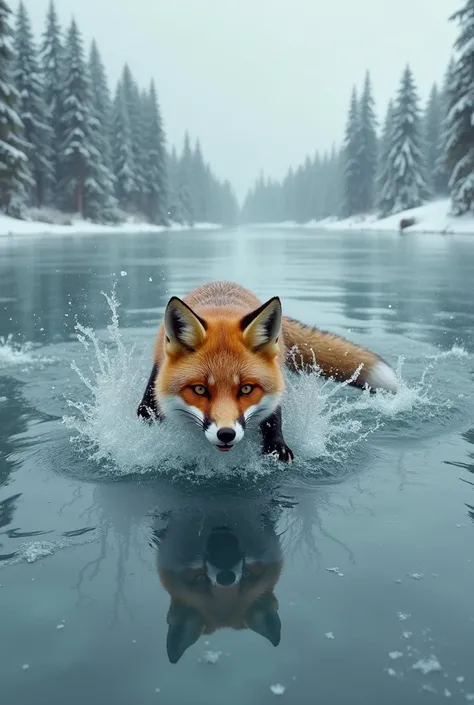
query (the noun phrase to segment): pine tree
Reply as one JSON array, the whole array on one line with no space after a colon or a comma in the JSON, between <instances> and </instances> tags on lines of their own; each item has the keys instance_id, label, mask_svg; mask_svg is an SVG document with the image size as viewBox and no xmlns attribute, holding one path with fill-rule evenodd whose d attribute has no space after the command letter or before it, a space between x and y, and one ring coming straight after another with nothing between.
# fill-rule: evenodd
<instances>
[{"instance_id":1,"label":"pine tree","mask_svg":"<svg viewBox=\"0 0 474 705\"><path fill-rule=\"evenodd\" d=\"M206 168L203 157L199 140L197 140L194 151L191 157L191 190L192 204L194 217L197 222L209 222L209 211L210 185Z\"/></svg>"},{"instance_id":2,"label":"pine tree","mask_svg":"<svg viewBox=\"0 0 474 705\"><path fill-rule=\"evenodd\" d=\"M53 0L50 1L46 24L41 50L41 61L43 76L44 99L46 104L46 109L52 133L49 140L50 152L50 158L52 169L52 195L53 201L57 201L59 176L59 157L61 142L61 117L63 109L62 95L64 56L61 35L61 30Z\"/></svg>"},{"instance_id":3,"label":"pine tree","mask_svg":"<svg viewBox=\"0 0 474 705\"><path fill-rule=\"evenodd\" d=\"M81 35L73 18L67 37L64 56L64 69L62 91L64 111L61 116L60 132L61 139L59 155L59 164L60 180L59 185L61 202L66 209L84 215L90 216L98 210L95 204L90 203L92 199L101 200L100 187L97 174L100 170L100 156L91 136L97 132L97 122L92 112L89 79L85 63ZM89 200L86 204L86 194Z\"/></svg>"},{"instance_id":4,"label":"pine tree","mask_svg":"<svg viewBox=\"0 0 474 705\"><path fill-rule=\"evenodd\" d=\"M436 179L436 172L440 157L441 136L442 122L442 107L440 94L436 83L434 83L431 89L424 117L424 134L425 160L430 190L433 195L439 195L439 185Z\"/></svg>"},{"instance_id":5,"label":"pine tree","mask_svg":"<svg viewBox=\"0 0 474 705\"><path fill-rule=\"evenodd\" d=\"M144 143L142 153L144 157L144 171L146 191L145 211L151 222L164 225L168 223L168 207L166 157L165 139L155 86L153 80L150 86L149 93L144 96L142 101L144 118Z\"/></svg>"},{"instance_id":6,"label":"pine tree","mask_svg":"<svg viewBox=\"0 0 474 705\"><path fill-rule=\"evenodd\" d=\"M111 101L106 74L96 42L94 40L91 45L89 60L90 93L91 111L94 121L91 125L91 143L98 156L96 163L96 171L86 182L86 200L88 216L96 220L113 221L117 219L117 204L114 193L115 185L115 178L113 172L111 142Z\"/></svg>"},{"instance_id":7,"label":"pine tree","mask_svg":"<svg viewBox=\"0 0 474 705\"><path fill-rule=\"evenodd\" d=\"M168 190L168 217L172 222L183 223L183 217L181 212L179 196L179 162L175 147L173 146L171 153L167 157Z\"/></svg>"},{"instance_id":8,"label":"pine tree","mask_svg":"<svg viewBox=\"0 0 474 705\"><path fill-rule=\"evenodd\" d=\"M446 120L447 138L445 149L447 167L450 173L449 186L453 212L458 215L474 210L474 39L474 0L467 0L462 8L451 16L450 20L457 20L459 24L459 34L455 44L457 55L455 69L451 77L451 83L448 90L449 98L449 112Z\"/></svg>"},{"instance_id":9,"label":"pine tree","mask_svg":"<svg viewBox=\"0 0 474 705\"><path fill-rule=\"evenodd\" d=\"M51 129L48 123L50 117L47 113L41 76L38 63L37 50L34 42L28 15L23 2L19 3L15 36L15 44L16 54L13 75L15 85L20 95L19 106L20 117L24 126L24 136L28 144L26 151L32 178L32 184L29 190L29 200L30 204L41 207L44 203L49 193L53 180L53 172L51 146Z\"/></svg>"},{"instance_id":10,"label":"pine tree","mask_svg":"<svg viewBox=\"0 0 474 705\"><path fill-rule=\"evenodd\" d=\"M448 118L450 99L450 87L453 83L456 66L453 58L451 58L446 71L441 92L439 98L440 108L440 112L442 120L440 129L438 149L438 157L436 163L433 177L434 189L435 193L442 195L448 195L449 172L446 160L446 146L449 135L450 127L447 118Z\"/></svg>"},{"instance_id":11,"label":"pine tree","mask_svg":"<svg viewBox=\"0 0 474 705\"><path fill-rule=\"evenodd\" d=\"M135 177L135 164L132 143L131 125L125 100L122 81L117 85L113 106L113 141L112 145L114 170L116 182L116 193L120 206L127 212L132 212L135 207L138 189Z\"/></svg>"},{"instance_id":12,"label":"pine tree","mask_svg":"<svg viewBox=\"0 0 474 705\"><path fill-rule=\"evenodd\" d=\"M359 193L359 200L358 207L361 212L368 212L372 210L374 201L375 179L377 167L377 146L376 123L371 85L369 72L367 72L365 78L364 87L359 106L359 115L357 141L357 147L358 151L357 155L358 169L360 174Z\"/></svg>"},{"instance_id":13,"label":"pine tree","mask_svg":"<svg viewBox=\"0 0 474 705\"><path fill-rule=\"evenodd\" d=\"M10 9L5 0L0 0L0 209L14 216L21 216L26 202L26 190L31 184L27 158L24 150L27 145L23 138L23 124L17 112L19 95L13 84L12 75L14 55L12 40L12 33L9 22Z\"/></svg>"},{"instance_id":14,"label":"pine tree","mask_svg":"<svg viewBox=\"0 0 474 705\"><path fill-rule=\"evenodd\" d=\"M359 122L359 108L355 86L352 92L348 118L345 135L344 148L345 169L344 170L344 215L349 216L354 214L360 212L360 192L361 174L359 164L359 148L358 137L360 133Z\"/></svg>"},{"instance_id":15,"label":"pine tree","mask_svg":"<svg viewBox=\"0 0 474 705\"><path fill-rule=\"evenodd\" d=\"M394 105L391 99L388 105L381 138L380 143L378 165L376 183L376 197L377 207L382 217L386 216L390 213L395 201L394 186L393 176L391 171L392 165L389 158L393 137Z\"/></svg>"},{"instance_id":16,"label":"pine tree","mask_svg":"<svg viewBox=\"0 0 474 705\"><path fill-rule=\"evenodd\" d=\"M340 211L341 192L340 173L340 157L334 144L329 155L327 155L323 163L322 173L318 185L318 189L322 194L322 211L315 216L321 218L339 215Z\"/></svg>"},{"instance_id":17,"label":"pine tree","mask_svg":"<svg viewBox=\"0 0 474 705\"><path fill-rule=\"evenodd\" d=\"M238 216L238 205L236 197L229 181L225 180L220 186L221 215L221 218L211 219L212 222L217 222L226 225L232 226L236 224Z\"/></svg>"},{"instance_id":18,"label":"pine tree","mask_svg":"<svg viewBox=\"0 0 474 705\"><path fill-rule=\"evenodd\" d=\"M122 82L123 98L128 117L130 129L131 146L133 155L135 191L133 194L133 201L136 212L144 212L145 208L145 195L146 189L145 166L144 139L144 116L142 110L142 103L140 99L140 92L127 63L123 70L121 82Z\"/></svg>"},{"instance_id":19,"label":"pine tree","mask_svg":"<svg viewBox=\"0 0 474 705\"><path fill-rule=\"evenodd\" d=\"M194 202L192 190L192 163L193 161L189 135L186 131L184 143L183 151L179 161L178 174L178 195L180 207L180 211L183 219L188 225L193 226L195 221L194 206Z\"/></svg>"},{"instance_id":20,"label":"pine tree","mask_svg":"<svg viewBox=\"0 0 474 705\"><path fill-rule=\"evenodd\" d=\"M394 105L392 137L388 157L388 172L390 183L386 185L391 192L391 206L390 211L394 213L419 206L430 194L426 183L425 168L422 146L422 134L418 95L411 70L408 65L404 70L399 91Z\"/></svg>"}]
</instances>

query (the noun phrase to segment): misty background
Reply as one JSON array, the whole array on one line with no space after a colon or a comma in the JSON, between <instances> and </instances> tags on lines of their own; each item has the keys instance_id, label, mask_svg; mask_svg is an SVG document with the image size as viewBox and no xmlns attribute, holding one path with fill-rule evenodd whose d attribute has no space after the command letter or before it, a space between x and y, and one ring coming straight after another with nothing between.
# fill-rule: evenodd
<instances>
[{"instance_id":1,"label":"misty background","mask_svg":"<svg viewBox=\"0 0 474 705\"><path fill-rule=\"evenodd\" d=\"M147 86L152 76L155 80L168 144L181 149L186 128L194 141L197 137L217 176L231 181L241 202L261 170L273 178L281 179L290 167L299 165L308 153L327 150L342 143L352 85L361 85L365 71L370 70L377 119L381 126L388 102L398 88L404 67L408 62L415 76L422 104L426 102L433 81L442 82L456 36L456 25L447 18L461 6L459 0L399 0L396 4L374 0L319 2L312 0L165 0L135 0L128 2L113 0L58 0L56 7L62 26L68 26L74 14L87 47L93 38L97 40L111 85L117 82L126 61L139 85ZM49 0L24 0L36 35L43 32Z\"/></svg>"}]
</instances>

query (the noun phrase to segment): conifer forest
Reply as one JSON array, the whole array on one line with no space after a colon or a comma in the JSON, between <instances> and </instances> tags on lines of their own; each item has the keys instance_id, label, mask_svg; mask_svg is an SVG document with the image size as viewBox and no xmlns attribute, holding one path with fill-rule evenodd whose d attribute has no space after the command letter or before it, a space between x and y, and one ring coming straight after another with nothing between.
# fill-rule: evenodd
<instances>
[{"instance_id":1,"label":"conifer forest","mask_svg":"<svg viewBox=\"0 0 474 705\"><path fill-rule=\"evenodd\" d=\"M193 141L187 132L180 150L168 145L163 125L158 87L151 78L149 85L139 87L127 63L117 84L111 89L97 42L85 48L80 29L73 18L68 27L62 27L52 0L40 35L35 37L24 3L13 9L11 0L0 0L0 212L19 218L47 208L67 214L75 214L95 222L118 223L133 215L154 224L209 222L224 224L294 221L299 222L374 213L382 217L418 206L432 199L450 197L452 212L459 216L474 209L474 0L468 0L449 20L457 25L457 38L444 76L435 77L428 97L422 102L411 65L404 66L388 106L376 106L369 69L348 97L346 128L341 142L324 151L312 151L298 167L291 167L281 181L261 173L240 207L230 181L218 178L205 158L199 140Z\"/></svg>"}]
</instances>

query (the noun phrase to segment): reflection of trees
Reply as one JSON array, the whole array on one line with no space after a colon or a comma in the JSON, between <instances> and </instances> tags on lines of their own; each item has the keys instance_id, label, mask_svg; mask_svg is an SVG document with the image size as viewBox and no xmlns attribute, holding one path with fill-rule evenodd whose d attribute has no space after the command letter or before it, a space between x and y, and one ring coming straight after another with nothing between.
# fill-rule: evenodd
<instances>
[{"instance_id":1,"label":"reflection of trees","mask_svg":"<svg viewBox=\"0 0 474 705\"><path fill-rule=\"evenodd\" d=\"M103 328L109 323L110 313L100 291L110 292L116 279L118 297L122 304L121 325L141 325L148 308L163 305L168 296L167 291L168 268L167 253L169 234L127 236L115 235L95 237L55 237L25 242L17 247L5 248L0 259L0 295L6 299L4 306L0 307L0 335L10 334L35 343L68 340L75 337L74 325L77 315L84 325ZM143 310L140 317L123 315L128 307ZM127 270L127 277L119 276L122 270Z\"/></svg>"},{"instance_id":2,"label":"reflection of trees","mask_svg":"<svg viewBox=\"0 0 474 705\"><path fill-rule=\"evenodd\" d=\"M445 246L440 250L432 250L429 243L409 241L408 237L403 240L389 236L382 240L376 236L370 236L373 242L368 243L364 236L361 240L358 235L348 235L346 245L339 251L345 267L339 283L344 292L343 297L346 316L352 321L374 319L379 319L388 333L405 334L419 324L423 334L429 342L445 349L450 347L459 339L467 341L472 339L472 321L474 317L474 300L471 294L471 283L474 279L474 266L471 243L460 240L443 241ZM369 309L376 309L372 315Z\"/></svg>"},{"instance_id":3,"label":"reflection of trees","mask_svg":"<svg viewBox=\"0 0 474 705\"><path fill-rule=\"evenodd\" d=\"M7 401L0 403L0 487L7 485L11 474L20 461L15 460L13 456L22 444L19 440L15 439L15 435L25 432L29 421L35 416L34 411L26 404L21 392L22 384L11 378L0 377L0 397L6 396Z\"/></svg>"},{"instance_id":4,"label":"reflection of trees","mask_svg":"<svg viewBox=\"0 0 474 705\"><path fill-rule=\"evenodd\" d=\"M45 415L39 413L29 405L22 393L23 386L20 382L9 377L0 377L0 397L6 396L7 401L0 403L0 489L3 493L0 497L0 529L13 523L18 501L23 493L15 493L9 496L4 497L4 491L10 482L13 473L17 467L21 466L20 452L32 442L21 437L27 429L32 420L45 419ZM29 532L25 534L15 529L0 532L12 539L42 534L46 532ZM0 539L0 560L7 560L15 555L16 551L3 552L3 543Z\"/></svg>"},{"instance_id":5,"label":"reflection of trees","mask_svg":"<svg viewBox=\"0 0 474 705\"><path fill-rule=\"evenodd\" d=\"M180 489L154 477L154 480L117 482L97 485L94 491L94 502L90 509L91 517L98 510L99 518L94 518L93 524L101 526L102 535L95 555L80 568L74 588L81 603L93 600L93 595L87 586L98 578L105 568L107 572L113 571L115 588L111 600L111 621L118 621L122 615L133 618L131 607L127 597L127 581L132 569L135 573L137 561L147 572L150 568L150 559L155 564L162 550L172 557L175 549L177 558L189 552L189 546L203 530L205 521L212 523L214 517L221 523L223 507L232 505L233 518L232 527L241 522L247 525L258 514L267 525L268 536L275 535L279 541L285 562L291 554L307 555L312 563L320 564L319 540L332 542L346 553L349 560L354 563L355 557L347 541L326 529L324 515L328 510L349 513L355 509L353 504L334 506L329 487L296 490L290 485L283 494L282 488L273 487L269 481L260 496L257 491L253 496L243 490L228 493L214 485L211 492L203 487ZM181 523L180 533L176 534L175 517L185 516L189 518ZM160 585L157 574L156 585L158 590ZM114 567L110 567L110 560L114 560ZM175 547L170 554L170 545Z\"/></svg>"},{"instance_id":6,"label":"reflection of trees","mask_svg":"<svg viewBox=\"0 0 474 705\"><path fill-rule=\"evenodd\" d=\"M443 462L448 465L461 468L469 472L474 475L474 452L469 452L468 456L473 462L447 461ZM460 435L468 443L474 445L474 428L473 428ZM466 503L466 506L468 510L468 515L474 522L474 505ZM470 485L474 488L474 481L472 482L466 479L460 478L463 482Z\"/></svg>"}]
</instances>

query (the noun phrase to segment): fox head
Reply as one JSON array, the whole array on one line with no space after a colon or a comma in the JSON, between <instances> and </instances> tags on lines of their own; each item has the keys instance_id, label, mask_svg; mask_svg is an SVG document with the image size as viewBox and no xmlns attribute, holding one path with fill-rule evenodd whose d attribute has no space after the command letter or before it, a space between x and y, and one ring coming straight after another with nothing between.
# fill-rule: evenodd
<instances>
[{"instance_id":1,"label":"fox head","mask_svg":"<svg viewBox=\"0 0 474 705\"><path fill-rule=\"evenodd\" d=\"M241 440L249 423L261 422L278 407L284 387L284 381L281 369L281 351L278 342L281 334L282 314L280 298L274 297L255 310L245 315L237 310L217 308L203 317L195 312L181 299L172 296L167 306L164 318L164 356L156 382L156 396L166 416L180 416L197 424L210 442L220 451L229 451Z\"/></svg>"},{"instance_id":2,"label":"fox head","mask_svg":"<svg viewBox=\"0 0 474 705\"><path fill-rule=\"evenodd\" d=\"M170 663L176 663L188 648L204 634L210 634L223 627L238 630L249 629L262 636L276 647L280 641L281 625L278 613L278 602L273 591L281 573L282 561L278 540L271 529L268 535L255 530L250 540L252 546L246 547L245 537L239 536L232 530L226 527L214 527L207 536L201 549L188 556L189 547L179 542L174 548L172 561L161 556L158 563L160 581L172 598L167 617L168 627L166 646ZM192 545L196 535L195 529L189 538ZM167 538L174 545L173 538ZM263 540L262 546L257 545Z\"/></svg>"}]
</instances>

